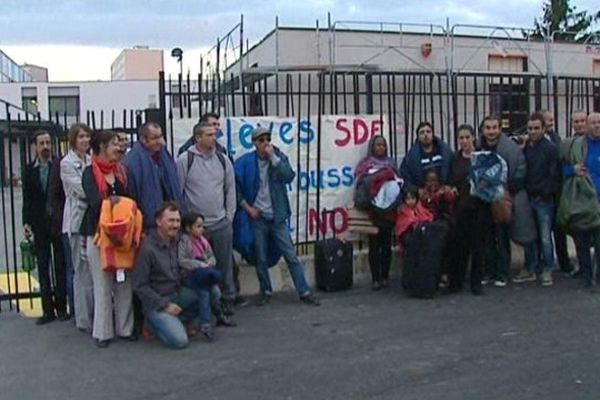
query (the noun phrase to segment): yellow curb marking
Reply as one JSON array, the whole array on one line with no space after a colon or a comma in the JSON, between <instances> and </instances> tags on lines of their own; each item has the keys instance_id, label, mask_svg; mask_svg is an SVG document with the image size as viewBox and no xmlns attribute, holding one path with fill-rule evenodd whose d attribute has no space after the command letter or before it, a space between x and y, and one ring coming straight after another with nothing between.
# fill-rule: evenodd
<instances>
[{"instance_id":1,"label":"yellow curb marking","mask_svg":"<svg viewBox=\"0 0 600 400\"><path fill-rule=\"evenodd\" d=\"M42 316L41 298L36 298L32 299L18 299L20 312L23 316L30 318L36 318ZM14 273L7 274L3 272L0 276L0 293L9 293L9 283L13 293L15 290L15 277ZM25 272L17 272L17 282L20 291L30 291L29 275ZM31 279L31 291L39 291L39 283L32 274ZM17 300L13 300L12 302L15 307Z\"/></svg>"}]
</instances>

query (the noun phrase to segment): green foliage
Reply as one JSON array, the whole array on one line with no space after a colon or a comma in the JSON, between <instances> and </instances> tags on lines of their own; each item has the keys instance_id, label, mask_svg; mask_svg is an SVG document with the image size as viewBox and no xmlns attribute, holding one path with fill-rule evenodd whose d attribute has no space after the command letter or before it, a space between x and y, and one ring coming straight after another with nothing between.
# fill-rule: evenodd
<instances>
[{"instance_id":1,"label":"green foliage","mask_svg":"<svg viewBox=\"0 0 600 400\"><path fill-rule=\"evenodd\" d=\"M596 22L600 21L600 11L596 11L591 13L586 10L579 11L576 6L572 6L569 0L552 0L544 2L542 10L543 12L542 18L534 20L534 32L529 36L533 38L541 38L556 32L554 35L554 40L561 41L572 41L583 42L587 40L591 37L600 37L600 31L594 29Z\"/></svg>"}]
</instances>

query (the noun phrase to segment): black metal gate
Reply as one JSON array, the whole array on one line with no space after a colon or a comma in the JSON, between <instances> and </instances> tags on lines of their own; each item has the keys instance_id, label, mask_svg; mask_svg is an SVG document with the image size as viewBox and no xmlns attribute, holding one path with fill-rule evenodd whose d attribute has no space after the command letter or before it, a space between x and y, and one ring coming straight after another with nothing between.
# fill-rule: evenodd
<instances>
[{"instance_id":1,"label":"black metal gate","mask_svg":"<svg viewBox=\"0 0 600 400\"><path fill-rule=\"evenodd\" d=\"M39 297L39 291L34 289L33 278L37 272L28 273L22 270L19 244L23 238L22 225L22 198L21 175L25 165L32 161L34 157L31 141L32 134L39 130L46 130L51 134L53 155L61 157L68 151L67 135L69 118L65 115L56 114L45 120L40 114L31 114L18 107L0 100L0 190L2 214L0 233L0 299L0 312L6 309L20 311L22 305L33 308L33 298ZM131 141L137 140L137 129L145 119L145 113L132 110L111 111L110 117L106 116L111 122L110 126L104 126L105 117L104 112L96 113L92 111L87 112L83 118L76 116L75 121L84 122L94 130L111 129L117 128L128 133ZM27 300L22 304L19 300Z\"/></svg>"},{"instance_id":2,"label":"black metal gate","mask_svg":"<svg viewBox=\"0 0 600 400\"><path fill-rule=\"evenodd\" d=\"M557 129L562 136L571 136L571 115L575 110L600 111L600 77L551 77L529 74L414 72L315 69L311 71L279 70L248 70L241 75L225 74L192 77L179 75L176 80L166 79L163 72L159 77L159 109L142 112L130 110L112 111L108 117L111 123L104 127L105 113L86 112L85 116L76 118L96 129L124 128L131 136L132 141L137 140L137 128L146 120L158 121L168 133L167 143L174 154L173 121L183 118L197 118L208 111L227 116L267 115L298 118L305 118L319 130L322 116L332 114L373 114L385 118L392 132L390 145L392 154L398 161L416 138L414 130L420 121L431 121L437 135L455 147L457 126L462 123L470 123L477 127L485 115L496 114L501 118L505 132L523 131L528 113L542 108L554 111ZM22 234L20 194L20 174L25 164L31 161L32 153L29 143L30 134L39 129L46 129L52 133L55 154L61 156L66 150L67 115L55 115L46 120L0 100L0 190L2 197L2 223L0 243L4 255L0 260L0 309L19 310L18 299L31 299L39 295L33 288L28 274L25 285L19 282L21 264L18 247ZM316 153L318 177L320 173L320 134L319 139L306 153ZM296 208L308 203L309 191L302 195L297 191ZM311 160L307 157L298 161L297 169L309 170ZM309 242L308 237L302 238L296 230L296 243L303 246ZM319 202L321 185L317 184L314 194Z\"/></svg>"}]
</instances>

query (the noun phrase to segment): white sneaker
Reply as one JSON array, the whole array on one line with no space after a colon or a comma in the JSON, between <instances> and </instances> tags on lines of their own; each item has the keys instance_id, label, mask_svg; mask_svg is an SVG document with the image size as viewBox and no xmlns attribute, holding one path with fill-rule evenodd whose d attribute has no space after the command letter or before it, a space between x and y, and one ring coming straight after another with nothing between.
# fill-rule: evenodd
<instances>
[{"instance_id":1,"label":"white sneaker","mask_svg":"<svg viewBox=\"0 0 600 400\"><path fill-rule=\"evenodd\" d=\"M494 281L494 286L497 287L506 287L508 283L505 279L497 279L495 280Z\"/></svg>"},{"instance_id":2,"label":"white sneaker","mask_svg":"<svg viewBox=\"0 0 600 400\"><path fill-rule=\"evenodd\" d=\"M544 286L552 286L553 284L552 272L549 270L544 270L542 274L541 285Z\"/></svg>"}]
</instances>

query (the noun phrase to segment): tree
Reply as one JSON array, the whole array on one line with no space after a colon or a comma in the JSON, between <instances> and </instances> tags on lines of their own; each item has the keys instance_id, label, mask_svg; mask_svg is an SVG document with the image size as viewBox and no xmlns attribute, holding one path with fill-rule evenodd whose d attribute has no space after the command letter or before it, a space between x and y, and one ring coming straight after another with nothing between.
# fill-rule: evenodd
<instances>
[{"instance_id":1,"label":"tree","mask_svg":"<svg viewBox=\"0 0 600 400\"><path fill-rule=\"evenodd\" d=\"M554 36L554 40L565 41L573 41L582 42L593 36L597 37L600 33L597 29L594 33L594 23L600 21L600 10L591 14L586 10L578 11L576 7L571 5L569 0L551 0L545 2L542 9L543 15L539 20L535 17L534 24L534 31L530 36L536 38L540 38L557 32Z\"/></svg>"}]
</instances>

